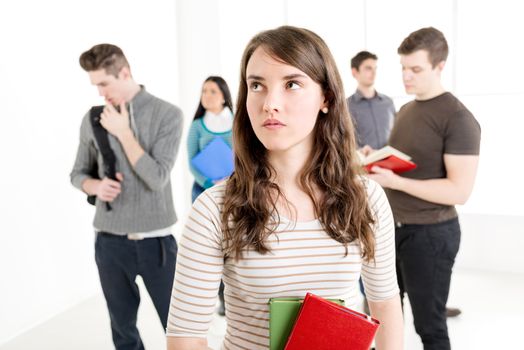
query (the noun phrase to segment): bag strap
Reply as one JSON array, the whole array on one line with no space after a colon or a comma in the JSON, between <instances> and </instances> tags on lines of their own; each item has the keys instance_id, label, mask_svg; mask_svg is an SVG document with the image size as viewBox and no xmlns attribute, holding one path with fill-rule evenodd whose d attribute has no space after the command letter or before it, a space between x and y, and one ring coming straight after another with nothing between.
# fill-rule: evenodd
<instances>
[{"instance_id":1,"label":"bag strap","mask_svg":"<svg viewBox=\"0 0 524 350\"><path fill-rule=\"evenodd\" d=\"M90 118L94 136L102 156L104 164L104 174L111 179L116 180L116 157L113 151L110 146L109 139L107 131L100 123L100 116L105 106L95 106L91 108L90 114Z\"/></svg>"},{"instance_id":2,"label":"bag strap","mask_svg":"<svg viewBox=\"0 0 524 350\"><path fill-rule=\"evenodd\" d=\"M118 181L116 178L116 157L110 145L107 131L100 123L100 118L102 111L103 113L104 106L93 106L90 111L90 120L95 140L101 153L103 160L103 165L104 175L110 179ZM110 204L106 202L106 207L108 211L112 210Z\"/></svg>"}]
</instances>

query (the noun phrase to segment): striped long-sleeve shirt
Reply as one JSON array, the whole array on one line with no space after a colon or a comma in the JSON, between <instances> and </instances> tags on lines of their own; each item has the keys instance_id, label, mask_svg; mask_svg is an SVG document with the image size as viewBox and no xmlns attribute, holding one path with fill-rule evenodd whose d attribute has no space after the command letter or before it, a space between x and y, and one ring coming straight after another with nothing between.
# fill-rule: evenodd
<instances>
[{"instance_id":1,"label":"striped long-sleeve shirt","mask_svg":"<svg viewBox=\"0 0 524 350\"><path fill-rule=\"evenodd\" d=\"M276 232L267 239L272 252L264 255L252 250L244 250L242 260L236 261L232 258L224 259L220 218L225 192L225 184L210 188L196 200L179 244L177 263L167 330L167 336L194 337L206 337L213 316L220 279L224 279L227 327L223 349L269 349L269 297L304 297L307 291L326 298L344 299L348 307L355 308L358 300L358 281L361 273L368 299L374 301L389 299L398 294L395 264L395 251L394 228L391 211L386 197L381 187L371 180L365 180L371 209L377 219L375 227L376 248L375 261L367 262L362 260L360 245L356 242L349 245L347 256L343 245L329 237L318 220L291 223L282 217Z\"/></svg>"}]
</instances>

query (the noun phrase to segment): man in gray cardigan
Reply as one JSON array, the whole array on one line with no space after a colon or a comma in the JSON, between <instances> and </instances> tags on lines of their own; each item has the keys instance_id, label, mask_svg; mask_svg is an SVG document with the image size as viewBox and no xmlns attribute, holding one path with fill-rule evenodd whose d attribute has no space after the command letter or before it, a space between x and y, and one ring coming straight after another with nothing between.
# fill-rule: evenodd
<instances>
[{"instance_id":1,"label":"man in gray cardigan","mask_svg":"<svg viewBox=\"0 0 524 350\"><path fill-rule=\"evenodd\" d=\"M104 176L103 158L93 132L89 112L83 117L80 133L80 143L71 176L71 184L89 195L96 195L96 212L93 224L96 232L95 257L98 268L101 284L110 314L113 341L117 350L144 348L136 324L137 314L140 298L135 279L137 275L141 276L156 308L164 329L166 325L176 261L177 245L170 228L177 220L173 203L170 176L175 160L181 138L183 118L179 108L152 95L134 81L127 59L119 47L108 44L99 44L80 55L80 65L88 73L91 83L97 87L99 94L105 98L106 105L101 115L100 124L108 133L109 143L116 157L116 181ZM98 179L89 175L98 164ZM111 211L105 206L110 203Z\"/></svg>"}]
</instances>

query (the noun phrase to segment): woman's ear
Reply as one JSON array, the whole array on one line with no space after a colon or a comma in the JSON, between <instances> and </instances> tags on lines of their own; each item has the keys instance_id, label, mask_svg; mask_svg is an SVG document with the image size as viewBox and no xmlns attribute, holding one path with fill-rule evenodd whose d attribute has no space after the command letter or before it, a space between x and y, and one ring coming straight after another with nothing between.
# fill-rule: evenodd
<instances>
[{"instance_id":1,"label":"woman's ear","mask_svg":"<svg viewBox=\"0 0 524 350\"><path fill-rule=\"evenodd\" d=\"M327 114L329 110L328 104L329 105L328 101L325 99L320 110L321 110L322 113Z\"/></svg>"}]
</instances>

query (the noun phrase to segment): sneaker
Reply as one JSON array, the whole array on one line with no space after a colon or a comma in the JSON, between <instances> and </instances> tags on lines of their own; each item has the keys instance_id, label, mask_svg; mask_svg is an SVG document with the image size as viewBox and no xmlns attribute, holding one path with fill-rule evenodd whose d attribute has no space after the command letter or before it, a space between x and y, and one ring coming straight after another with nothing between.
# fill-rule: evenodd
<instances>
[{"instance_id":1,"label":"sneaker","mask_svg":"<svg viewBox=\"0 0 524 350\"><path fill-rule=\"evenodd\" d=\"M461 314L462 313L460 309L458 308L454 308L446 307L446 317L455 317Z\"/></svg>"}]
</instances>

